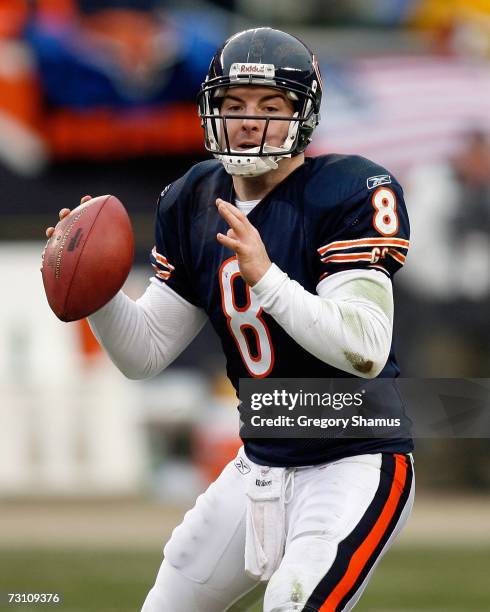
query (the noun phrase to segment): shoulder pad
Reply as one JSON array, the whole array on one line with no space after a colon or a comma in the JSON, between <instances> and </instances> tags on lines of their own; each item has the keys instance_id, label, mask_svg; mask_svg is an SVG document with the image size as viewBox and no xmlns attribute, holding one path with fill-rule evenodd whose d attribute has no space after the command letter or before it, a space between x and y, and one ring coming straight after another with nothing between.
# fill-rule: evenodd
<instances>
[{"instance_id":1,"label":"shoulder pad","mask_svg":"<svg viewBox=\"0 0 490 612\"><path fill-rule=\"evenodd\" d=\"M383 167L362 156L352 155L327 155L315 158L311 170L310 177L305 189L305 200L308 205L317 208L333 207L363 192L368 195L370 191L379 186L397 182L395 177Z\"/></svg>"},{"instance_id":2,"label":"shoulder pad","mask_svg":"<svg viewBox=\"0 0 490 612\"><path fill-rule=\"evenodd\" d=\"M166 211L179 200L186 199L188 195L192 193L197 182L202 178L222 168L222 164L216 160L206 160L191 167L186 174L164 188L159 197L158 202L159 208L161 212Z\"/></svg>"}]
</instances>

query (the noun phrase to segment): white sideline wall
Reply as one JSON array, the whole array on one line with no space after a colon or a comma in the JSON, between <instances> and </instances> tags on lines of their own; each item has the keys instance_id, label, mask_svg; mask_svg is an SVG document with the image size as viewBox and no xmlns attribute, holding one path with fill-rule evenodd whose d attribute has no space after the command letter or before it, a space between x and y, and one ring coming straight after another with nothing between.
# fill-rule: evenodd
<instances>
[{"instance_id":1,"label":"white sideline wall","mask_svg":"<svg viewBox=\"0 0 490 612\"><path fill-rule=\"evenodd\" d=\"M99 494L133 494L141 488L147 460L147 445L138 408L141 391L139 385L127 380L101 355L90 368L83 361L76 324L61 323L50 310L45 297L40 270L41 254L44 244L40 243L0 243L0 495Z\"/></svg>"}]
</instances>

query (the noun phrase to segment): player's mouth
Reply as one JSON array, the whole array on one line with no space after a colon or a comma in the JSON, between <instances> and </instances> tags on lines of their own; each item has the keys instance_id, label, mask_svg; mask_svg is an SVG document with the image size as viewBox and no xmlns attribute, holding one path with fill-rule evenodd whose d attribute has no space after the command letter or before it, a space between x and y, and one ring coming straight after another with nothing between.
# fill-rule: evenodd
<instances>
[{"instance_id":1,"label":"player's mouth","mask_svg":"<svg viewBox=\"0 0 490 612\"><path fill-rule=\"evenodd\" d=\"M241 150L247 150L260 146L260 143L246 142L238 145L237 148Z\"/></svg>"}]
</instances>

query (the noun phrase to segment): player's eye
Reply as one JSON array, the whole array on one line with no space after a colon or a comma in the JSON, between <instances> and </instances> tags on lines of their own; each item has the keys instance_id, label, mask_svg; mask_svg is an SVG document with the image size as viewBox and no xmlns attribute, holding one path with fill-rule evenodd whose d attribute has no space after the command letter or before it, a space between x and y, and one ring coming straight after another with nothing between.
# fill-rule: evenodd
<instances>
[{"instance_id":1,"label":"player's eye","mask_svg":"<svg viewBox=\"0 0 490 612\"><path fill-rule=\"evenodd\" d=\"M268 113L278 112L278 108L275 106L267 106L263 109Z\"/></svg>"},{"instance_id":2,"label":"player's eye","mask_svg":"<svg viewBox=\"0 0 490 612\"><path fill-rule=\"evenodd\" d=\"M241 108L241 106L239 105L229 105L231 106L227 106L225 109L226 112L240 112Z\"/></svg>"}]
</instances>

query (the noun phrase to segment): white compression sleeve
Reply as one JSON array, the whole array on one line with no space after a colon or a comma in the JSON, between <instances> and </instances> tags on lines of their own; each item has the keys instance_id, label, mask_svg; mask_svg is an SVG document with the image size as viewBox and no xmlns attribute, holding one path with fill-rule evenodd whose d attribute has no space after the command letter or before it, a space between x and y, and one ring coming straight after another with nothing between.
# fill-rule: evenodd
<instances>
[{"instance_id":1,"label":"white compression sleeve","mask_svg":"<svg viewBox=\"0 0 490 612\"><path fill-rule=\"evenodd\" d=\"M372 378L378 375L387 361L391 344L393 316L393 301L391 281L381 272L370 270L350 270L337 273L323 280L317 287L318 295L311 294L298 283L290 278L274 264L252 289L264 310L271 315L298 344L319 359L339 369L364 378Z\"/></svg>"},{"instance_id":2,"label":"white compression sleeve","mask_svg":"<svg viewBox=\"0 0 490 612\"><path fill-rule=\"evenodd\" d=\"M137 301L133 301L121 291L106 305L89 317L89 324L99 342L104 348L113 362L128 378L135 379L148 378L155 375L169 365L188 345L204 326L207 317L203 310L189 303L167 286L153 277L145 292Z\"/></svg>"}]
</instances>

